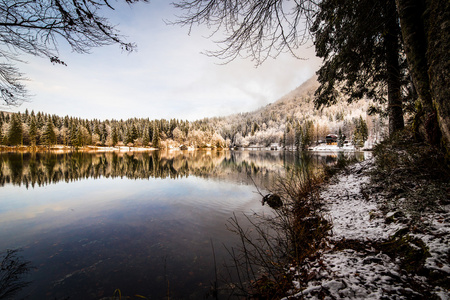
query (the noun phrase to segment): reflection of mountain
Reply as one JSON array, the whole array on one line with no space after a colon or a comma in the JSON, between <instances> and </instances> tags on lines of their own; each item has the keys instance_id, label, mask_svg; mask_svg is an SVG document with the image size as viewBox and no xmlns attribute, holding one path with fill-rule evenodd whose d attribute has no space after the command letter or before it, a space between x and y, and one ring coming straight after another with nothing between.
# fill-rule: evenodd
<instances>
[{"instance_id":1,"label":"reflection of mountain","mask_svg":"<svg viewBox=\"0 0 450 300\"><path fill-rule=\"evenodd\" d=\"M132 153L86 153L82 152L64 153L16 153L0 154L0 186L7 184L34 186L39 186L62 181L68 182L80 179L105 177L109 178L124 177L132 179L167 178L175 179L190 176L236 180L243 182L249 182L248 175L266 182L270 178L269 174L281 174L287 167L300 164L304 161L293 153L285 152L243 151L205 151L183 152L156 152ZM325 162L331 158L316 158L315 163Z\"/></svg>"}]
</instances>

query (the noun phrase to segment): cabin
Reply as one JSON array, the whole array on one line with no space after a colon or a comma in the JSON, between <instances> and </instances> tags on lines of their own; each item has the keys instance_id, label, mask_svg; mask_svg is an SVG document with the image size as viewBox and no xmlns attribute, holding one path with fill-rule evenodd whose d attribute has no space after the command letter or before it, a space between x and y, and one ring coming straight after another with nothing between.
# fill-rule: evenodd
<instances>
[{"instance_id":1,"label":"cabin","mask_svg":"<svg viewBox=\"0 0 450 300\"><path fill-rule=\"evenodd\" d=\"M335 134L328 134L326 137L326 141L327 145L337 145L338 136Z\"/></svg>"}]
</instances>

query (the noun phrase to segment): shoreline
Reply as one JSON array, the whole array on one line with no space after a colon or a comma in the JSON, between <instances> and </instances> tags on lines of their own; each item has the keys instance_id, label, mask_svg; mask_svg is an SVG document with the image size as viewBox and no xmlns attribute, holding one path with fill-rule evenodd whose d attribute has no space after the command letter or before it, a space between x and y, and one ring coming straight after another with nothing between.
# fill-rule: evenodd
<instances>
[{"instance_id":1,"label":"shoreline","mask_svg":"<svg viewBox=\"0 0 450 300\"><path fill-rule=\"evenodd\" d=\"M42 152L66 153L71 152L140 152L159 151L164 150L189 151L193 151L198 149L190 148L186 150L182 150L177 148L167 148L163 149L148 147L137 147L121 146L111 147L95 146L75 147L58 145L50 147L42 146L16 146L12 147L8 146L0 146L0 152L21 152L25 153ZM211 148L201 148L201 150L211 150Z\"/></svg>"},{"instance_id":2,"label":"shoreline","mask_svg":"<svg viewBox=\"0 0 450 300\"><path fill-rule=\"evenodd\" d=\"M180 147L165 148L118 146L113 147L105 146L92 146L76 147L60 145L50 146L52 147L42 146L2 146L0 148L0 153L17 152L27 153L42 152L67 153L70 152L140 152L163 151L209 151L214 150L221 151L228 150L233 151L237 150L244 151L262 151L279 152L284 151L295 152L298 150L288 149L272 149L269 147L246 147L224 148L214 148L210 147L202 148L189 147L186 149L180 149ZM334 145L321 145L308 148L307 152L320 153L348 153L372 151L372 149L357 149L353 147L342 147L340 148Z\"/></svg>"},{"instance_id":3,"label":"shoreline","mask_svg":"<svg viewBox=\"0 0 450 300\"><path fill-rule=\"evenodd\" d=\"M358 299L398 299L435 297L433 299L449 299L450 293L446 286L439 283L438 278L448 278L450 271L447 246L450 241L450 205L442 205L438 211L422 211L422 228L411 228L406 215L397 208L383 211L381 203L390 202L390 198L385 194L377 192L369 175L374 169L374 160L370 159L353 165L337 174L327 183L320 188L320 197L324 203L324 215L332 222L333 226L326 244L309 260L303 265L287 268L292 276L294 289L289 291L283 300L296 299L320 299L324 294L333 299L347 298ZM417 269L412 269L410 265L418 265Z\"/></svg>"}]
</instances>

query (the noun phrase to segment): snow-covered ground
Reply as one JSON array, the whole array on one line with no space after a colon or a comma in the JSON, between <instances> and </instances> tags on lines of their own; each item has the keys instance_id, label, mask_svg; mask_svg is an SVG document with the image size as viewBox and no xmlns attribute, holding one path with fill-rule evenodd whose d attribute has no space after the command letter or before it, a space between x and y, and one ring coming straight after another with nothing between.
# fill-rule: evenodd
<instances>
[{"instance_id":1,"label":"snow-covered ground","mask_svg":"<svg viewBox=\"0 0 450 300\"><path fill-rule=\"evenodd\" d=\"M442 288L429 288L426 278L409 274L400 268L400 261L372 247L371 243L385 241L404 226L394 222L386 222L386 217L378 209L377 202L383 196L367 193L365 187L369 182L369 177L365 172L372 167L372 160L367 160L353 166L346 172L340 174L321 191L321 198L325 201L326 215L333 223L332 235L329 242L329 247L321 252L316 259L307 262L299 269L292 268L290 272L298 273L307 274L307 283L300 286L300 281L293 281L297 288L287 299L427 299L430 295L434 298L441 299L450 299L450 291ZM420 238L427 246L431 255L425 262L425 267L432 270L438 270L443 274L447 274L448 281L450 273L450 247L450 207L442 207L441 212L428 215L424 219L428 224L426 233L411 235ZM359 247L336 247L338 241L351 241L358 243ZM427 295L416 291L414 285L422 285L428 290Z\"/></svg>"}]
</instances>

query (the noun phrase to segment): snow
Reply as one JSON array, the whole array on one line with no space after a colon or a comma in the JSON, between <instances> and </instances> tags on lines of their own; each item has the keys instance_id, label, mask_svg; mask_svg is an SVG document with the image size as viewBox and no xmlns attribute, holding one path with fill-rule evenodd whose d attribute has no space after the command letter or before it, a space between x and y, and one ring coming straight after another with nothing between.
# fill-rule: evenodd
<instances>
[{"instance_id":1,"label":"snow","mask_svg":"<svg viewBox=\"0 0 450 300\"><path fill-rule=\"evenodd\" d=\"M424 266L429 269L441 271L450 275L450 265L448 265L450 248L450 205L445 206L447 207L442 208L442 212L438 214L436 213L429 214L424 222L428 224L426 234L411 234L411 236L419 238L428 246L431 257L427 258Z\"/></svg>"},{"instance_id":2,"label":"snow","mask_svg":"<svg viewBox=\"0 0 450 300\"><path fill-rule=\"evenodd\" d=\"M293 284L297 291L284 299L408 299L415 298L424 299L425 295L418 294L412 288L416 283L427 287L426 278L410 275L400 268L399 261L371 247L370 242L386 240L403 226L394 222L386 223L384 215L379 211L377 205L380 195L371 195L365 192L365 187L369 182L369 176L365 171L369 170L373 164L373 160L367 160L353 166L347 171L340 174L322 190L320 195L325 203L325 216L332 221L333 228L329 243L329 247L323 250L317 258L291 270L294 275L305 274L308 281L301 286L300 279L294 280ZM429 223L427 232L410 236L419 237L427 246L431 255L426 261L425 267L443 272L450 275L449 256L450 234L450 207L441 207L441 212L428 215L424 221ZM338 249L333 242L345 240L357 240L364 249ZM438 287L431 291L437 299L450 299L450 291Z\"/></svg>"},{"instance_id":3,"label":"snow","mask_svg":"<svg viewBox=\"0 0 450 300\"><path fill-rule=\"evenodd\" d=\"M369 183L369 175L355 174L368 165L371 161L366 161L358 165L358 169L350 170L348 174L339 177L337 181L325 188L321 193L321 198L326 201L327 212L331 217L333 225L333 239L338 240L344 238L348 239L371 240L375 240L386 239L400 229L400 226L395 224L387 225L384 218L377 214L378 209L375 199L366 199L362 191L365 185Z\"/></svg>"},{"instance_id":4,"label":"snow","mask_svg":"<svg viewBox=\"0 0 450 300\"><path fill-rule=\"evenodd\" d=\"M348 144L344 144L343 147L338 147L337 145L319 144L319 145L309 148L310 151L319 152L339 152L356 151L354 145Z\"/></svg>"}]
</instances>

